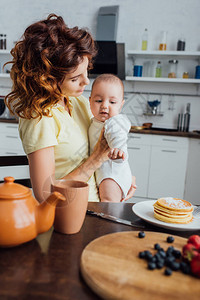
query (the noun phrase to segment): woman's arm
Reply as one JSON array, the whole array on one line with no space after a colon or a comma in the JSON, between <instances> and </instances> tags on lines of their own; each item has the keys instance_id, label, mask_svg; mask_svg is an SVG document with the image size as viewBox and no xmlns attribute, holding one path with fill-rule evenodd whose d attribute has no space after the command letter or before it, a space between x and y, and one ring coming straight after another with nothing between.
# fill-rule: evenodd
<instances>
[{"instance_id":1,"label":"woman's arm","mask_svg":"<svg viewBox=\"0 0 200 300\"><path fill-rule=\"evenodd\" d=\"M36 151L28 155L30 174L32 186L36 199L40 202L47 198L47 197L51 191L51 185L54 181L55 168L54 147L48 147ZM108 156L110 149L104 137L102 129L101 134L92 154L78 167L64 177L66 179L70 179L83 181L87 181L92 176L96 169L100 167L104 161L108 160Z\"/></svg>"}]
</instances>

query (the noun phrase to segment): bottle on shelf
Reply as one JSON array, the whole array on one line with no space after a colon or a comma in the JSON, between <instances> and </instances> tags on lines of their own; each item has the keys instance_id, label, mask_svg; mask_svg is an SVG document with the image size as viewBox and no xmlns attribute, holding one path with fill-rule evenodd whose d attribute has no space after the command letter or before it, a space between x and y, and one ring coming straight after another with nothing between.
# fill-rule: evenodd
<instances>
[{"instance_id":1,"label":"bottle on shelf","mask_svg":"<svg viewBox=\"0 0 200 300\"><path fill-rule=\"evenodd\" d=\"M169 69L168 78L176 78L177 76L177 70L178 60L169 60Z\"/></svg>"},{"instance_id":2,"label":"bottle on shelf","mask_svg":"<svg viewBox=\"0 0 200 300\"><path fill-rule=\"evenodd\" d=\"M161 34L161 40L159 46L159 50L166 50L167 48L167 32L166 31L162 31Z\"/></svg>"},{"instance_id":3,"label":"bottle on shelf","mask_svg":"<svg viewBox=\"0 0 200 300\"><path fill-rule=\"evenodd\" d=\"M147 50L148 44L148 31L146 27L142 36L142 50Z\"/></svg>"},{"instance_id":4,"label":"bottle on shelf","mask_svg":"<svg viewBox=\"0 0 200 300\"><path fill-rule=\"evenodd\" d=\"M158 77L162 77L162 66L160 61L158 61L157 64L155 73L155 77L160 78Z\"/></svg>"},{"instance_id":5,"label":"bottle on shelf","mask_svg":"<svg viewBox=\"0 0 200 300\"><path fill-rule=\"evenodd\" d=\"M180 38L177 43L177 51L184 51L185 49L185 39L184 38Z\"/></svg>"},{"instance_id":6,"label":"bottle on shelf","mask_svg":"<svg viewBox=\"0 0 200 300\"><path fill-rule=\"evenodd\" d=\"M3 49L3 34L0 34L0 49Z\"/></svg>"},{"instance_id":7,"label":"bottle on shelf","mask_svg":"<svg viewBox=\"0 0 200 300\"><path fill-rule=\"evenodd\" d=\"M7 47L7 41L6 34L4 34L3 37L3 49L6 49Z\"/></svg>"}]
</instances>

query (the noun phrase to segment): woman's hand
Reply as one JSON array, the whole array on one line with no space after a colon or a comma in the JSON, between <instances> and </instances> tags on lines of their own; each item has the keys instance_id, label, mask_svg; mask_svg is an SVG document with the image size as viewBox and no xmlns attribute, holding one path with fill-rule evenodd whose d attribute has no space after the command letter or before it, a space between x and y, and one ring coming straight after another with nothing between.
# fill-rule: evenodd
<instances>
[{"instance_id":1,"label":"woman's hand","mask_svg":"<svg viewBox=\"0 0 200 300\"><path fill-rule=\"evenodd\" d=\"M126 197L121 200L121 202L127 201L128 199L132 198L132 197L134 194L137 188L136 183L136 177L134 176L132 176L132 183L130 188Z\"/></svg>"}]
</instances>

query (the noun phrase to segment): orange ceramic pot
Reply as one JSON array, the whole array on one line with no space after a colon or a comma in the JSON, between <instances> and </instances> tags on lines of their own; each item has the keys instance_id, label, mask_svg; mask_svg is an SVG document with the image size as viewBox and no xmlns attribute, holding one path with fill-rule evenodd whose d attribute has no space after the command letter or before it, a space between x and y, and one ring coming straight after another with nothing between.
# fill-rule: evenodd
<instances>
[{"instance_id":1,"label":"orange ceramic pot","mask_svg":"<svg viewBox=\"0 0 200 300\"><path fill-rule=\"evenodd\" d=\"M55 208L59 200L65 200L64 196L57 192L52 193L47 200L40 204L32 195L32 191L28 188L22 185L14 183L14 177L4 177L4 183L0 183L0 247L10 247L18 245L29 241L35 238L38 234L43 232L48 231L53 224L55 215Z\"/></svg>"}]
</instances>

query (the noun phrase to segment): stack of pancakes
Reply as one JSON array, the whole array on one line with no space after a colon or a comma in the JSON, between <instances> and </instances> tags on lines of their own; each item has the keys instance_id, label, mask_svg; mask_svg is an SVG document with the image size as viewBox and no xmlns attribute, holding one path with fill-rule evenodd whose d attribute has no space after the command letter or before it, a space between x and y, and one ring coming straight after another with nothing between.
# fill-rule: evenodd
<instances>
[{"instance_id":1,"label":"stack of pancakes","mask_svg":"<svg viewBox=\"0 0 200 300\"><path fill-rule=\"evenodd\" d=\"M193 207L191 203L185 200L184 200L177 198L169 197L165 197L163 198L159 198L154 204L154 217L159 220L169 223L186 224L192 221L193 217L192 213L193 211Z\"/></svg>"}]
</instances>

